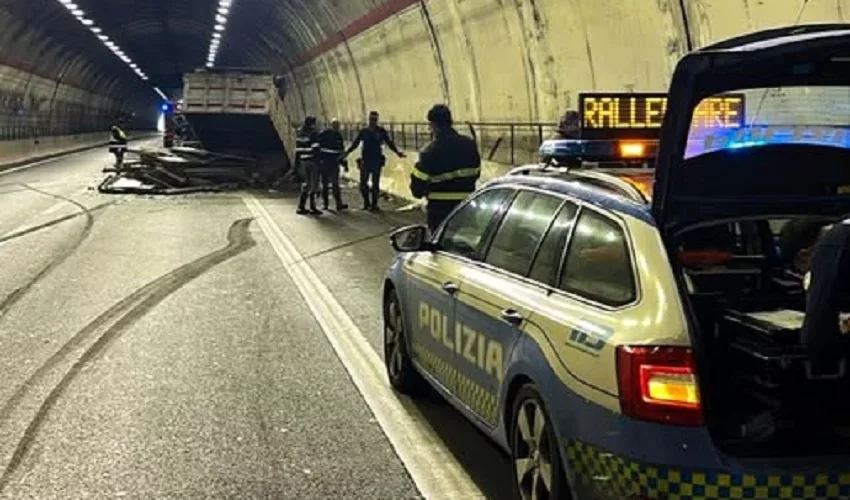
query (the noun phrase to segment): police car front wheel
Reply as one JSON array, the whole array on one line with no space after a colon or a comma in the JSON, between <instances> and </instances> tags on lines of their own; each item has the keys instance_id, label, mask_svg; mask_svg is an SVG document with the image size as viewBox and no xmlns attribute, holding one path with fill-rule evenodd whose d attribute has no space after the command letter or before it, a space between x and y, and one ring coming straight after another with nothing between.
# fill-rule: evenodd
<instances>
[{"instance_id":1,"label":"police car front wheel","mask_svg":"<svg viewBox=\"0 0 850 500\"><path fill-rule=\"evenodd\" d=\"M408 352L408 347L402 314L402 310L397 296L394 291L389 293L384 312L384 358L389 380L394 389L410 395L415 394L421 387L422 381L421 377L414 367Z\"/></svg>"},{"instance_id":2,"label":"police car front wheel","mask_svg":"<svg viewBox=\"0 0 850 500\"><path fill-rule=\"evenodd\" d=\"M522 499L546 500L551 499L572 499L562 468L557 439L546 409L538 392L533 385L527 384L518 391L513 407L511 432L511 456L513 464L513 475L518 497Z\"/></svg>"}]
</instances>

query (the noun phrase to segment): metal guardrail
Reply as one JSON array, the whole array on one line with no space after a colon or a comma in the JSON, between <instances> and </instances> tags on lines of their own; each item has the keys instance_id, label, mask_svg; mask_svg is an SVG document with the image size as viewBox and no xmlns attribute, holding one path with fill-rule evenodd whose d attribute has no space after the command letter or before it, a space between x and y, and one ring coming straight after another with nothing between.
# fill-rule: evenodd
<instances>
[{"instance_id":1,"label":"metal guardrail","mask_svg":"<svg viewBox=\"0 0 850 500\"><path fill-rule=\"evenodd\" d=\"M557 123L527 122L457 122L454 127L461 133L473 136L476 140L482 159L506 165L515 165L531 163L538 161L538 150L543 141L552 137L557 128ZM382 122L381 125L386 129L397 146L402 149L411 150L420 150L431 141L431 132L428 124L424 122ZM353 140L360 128L365 126L361 123L341 123L341 132L348 143ZM292 138L301 124L293 124L291 130Z\"/></svg>"}]
</instances>

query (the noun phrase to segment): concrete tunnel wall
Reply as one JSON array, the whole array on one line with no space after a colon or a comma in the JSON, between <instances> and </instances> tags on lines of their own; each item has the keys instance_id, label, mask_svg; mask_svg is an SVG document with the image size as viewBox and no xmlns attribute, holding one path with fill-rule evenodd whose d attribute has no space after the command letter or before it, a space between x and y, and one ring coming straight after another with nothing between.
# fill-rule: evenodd
<instances>
[{"instance_id":1,"label":"concrete tunnel wall","mask_svg":"<svg viewBox=\"0 0 850 500\"><path fill-rule=\"evenodd\" d=\"M307 113L325 120L335 116L346 122L364 122L367 110L380 110L384 122L423 122L426 110L435 102L449 103L458 121L489 122L544 122L554 124L565 109L576 107L577 93L589 91L666 91L676 61L690 50L749 31L801 23L848 21L850 0L808 0L766 0L391 0L383 2L350 2L365 7L357 16L346 5L338 26L302 22L292 26L296 36L308 48L288 73L282 110L289 122L300 122ZM417 155L401 161L390 154L382 183L389 192L409 198L408 175ZM479 139L487 146L506 129L478 128ZM503 163L485 162L483 178L501 175L508 167ZM528 128L525 138L515 139L534 149L538 132Z\"/></svg>"},{"instance_id":2,"label":"concrete tunnel wall","mask_svg":"<svg viewBox=\"0 0 850 500\"><path fill-rule=\"evenodd\" d=\"M61 16L68 15L56 0L32 0L25 2L1 0L0 5L0 167L104 143L108 139L107 130L117 115L136 112L136 120L128 129L154 129L156 116L152 112L155 101L153 91L148 88L146 95L140 81L133 81L134 76L89 33L80 26L74 26ZM70 27L77 32L64 34Z\"/></svg>"}]
</instances>

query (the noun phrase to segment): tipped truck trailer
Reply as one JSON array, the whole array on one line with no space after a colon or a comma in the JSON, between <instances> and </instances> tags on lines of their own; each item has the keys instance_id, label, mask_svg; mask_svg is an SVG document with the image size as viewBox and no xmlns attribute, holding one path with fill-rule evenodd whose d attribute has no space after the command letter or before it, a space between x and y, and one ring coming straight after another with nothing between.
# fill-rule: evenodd
<instances>
[{"instance_id":1,"label":"tipped truck trailer","mask_svg":"<svg viewBox=\"0 0 850 500\"><path fill-rule=\"evenodd\" d=\"M279 178L290 169L290 163L283 143L270 115L270 108L273 95L273 75L262 71L249 69L205 69L184 75L184 101L181 107L181 113L192 129L203 149L215 153L252 158L257 161L257 174L267 179Z\"/></svg>"}]
</instances>

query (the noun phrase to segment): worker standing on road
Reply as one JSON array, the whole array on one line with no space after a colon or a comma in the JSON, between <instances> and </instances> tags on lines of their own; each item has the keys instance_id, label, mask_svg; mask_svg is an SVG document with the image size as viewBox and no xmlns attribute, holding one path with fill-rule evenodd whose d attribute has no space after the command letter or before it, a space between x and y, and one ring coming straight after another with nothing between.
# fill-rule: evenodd
<instances>
[{"instance_id":1,"label":"worker standing on road","mask_svg":"<svg viewBox=\"0 0 850 500\"><path fill-rule=\"evenodd\" d=\"M123 160L127 144L128 144L128 138L125 132L121 127L121 121L111 127L110 134L109 151L114 154L116 159L115 168L120 170L123 165Z\"/></svg>"},{"instance_id":2,"label":"worker standing on road","mask_svg":"<svg viewBox=\"0 0 850 500\"><path fill-rule=\"evenodd\" d=\"M316 118L312 116L307 116L296 138L296 170L301 180L301 189L297 212L302 215L307 214L319 215L323 213L316 208L316 197L318 193L319 173L318 155L319 151L318 133L316 127ZM304 208L309 197L310 211Z\"/></svg>"},{"instance_id":3,"label":"worker standing on road","mask_svg":"<svg viewBox=\"0 0 850 500\"><path fill-rule=\"evenodd\" d=\"M385 144L400 158L404 158L405 154L396 147L386 130L378 124L379 116L378 112L372 110L369 114L369 122L367 127L361 129L353 142L343 156L345 158L358 147L363 144L360 166L360 179L359 188L364 201L363 210L379 211L378 200L380 186L381 168L387 163L381 147ZM368 185L371 177L371 191Z\"/></svg>"},{"instance_id":4,"label":"worker standing on road","mask_svg":"<svg viewBox=\"0 0 850 500\"><path fill-rule=\"evenodd\" d=\"M412 171L410 189L415 198L427 198L427 220L429 229L433 232L460 202L475 190L480 173L481 158L474 140L468 137L460 135L454 128L451 113L446 105L435 105L426 115L434 137L433 141L422 150L419 160Z\"/></svg>"},{"instance_id":5,"label":"worker standing on road","mask_svg":"<svg viewBox=\"0 0 850 500\"><path fill-rule=\"evenodd\" d=\"M340 122L335 117L331 122L330 127L321 132L318 139L319 144L320 172L322 187L323 210L329 210L329 191L332 191L337 212L349 208L342 202L340 188L340 167L343 161L344 143L340 128Z\"/></svg>"}]
</instances>

